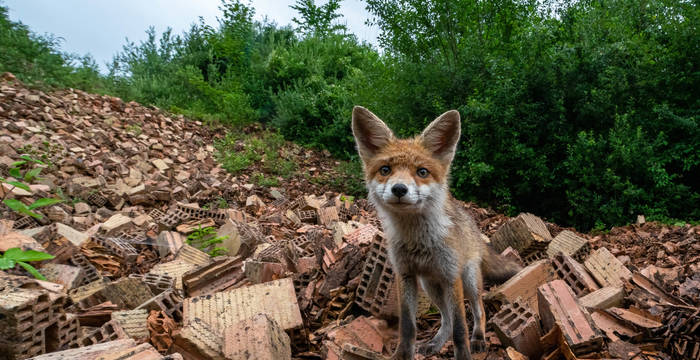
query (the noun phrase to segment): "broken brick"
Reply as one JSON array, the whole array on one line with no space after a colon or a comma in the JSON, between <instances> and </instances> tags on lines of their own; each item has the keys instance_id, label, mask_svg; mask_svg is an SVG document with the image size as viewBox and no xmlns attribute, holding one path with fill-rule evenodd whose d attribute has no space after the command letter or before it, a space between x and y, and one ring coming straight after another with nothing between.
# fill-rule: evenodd
<instances>
[{"instance_id":1,"label":"broken brick","mask_svg":"<svg viewBox=\"0 0 700 360\"><path fill-rule=\"evenodd\" d=\"M537 287L555 279L555 276L551 264L549 260L541 260L526 267L504 283L487 293L484 299L487 301L494 301L503 303L510 302L515 302L520 297L524 305L533 310L538 309Z\"/></svg>"},{"instance_id":2,"label":"broken brick","mask_svg":"<svg viewBox=\"0 0 700 360\"><path fill-rule=\"evenodd\" d=\"M577 303L573 290L562 280L554 280L538 287L538 307L544 330L548 331L556 326L560 329L567 345L575 355L580 355L600 350L603 344L602 333L595 325L588 311Z\"/></svg>"},{"instance_id":3,"label":"broken brick","mask_svg":"<svg viewBox=\"0 0 700 360\"><path fill-rule=\"evenodd\" d=\"M166 314L170 318L178 322L183 321L183 306L182 299L178 293L172 289L170 289L150 299L137 307L136 310L141 309L146 309L150 311L160 311Z\"/></svg>"},{"instance_id":4,"label":"broken brick","mask_svg":"<svg viewBox=\"0 0 700 360\"><path fill-rule=\"evenodd\" d=\"M32 359L37 360L91 360L100 358L101 355L117 353L123 350L133 348L137 343L132 339L121 339L119 340L111 341L98 344L55 352L49 354L37 356Z\"/></svg>"},{"instance_id":5,"label":"broken brick","mask_svg":"<svg viewBox=\"0 0 700 360\"><path fill-rule=\"evenodd\" d=\"M183 244L177 252L175 259L189 263L198 266L203 266L209 264L211 261L211 257L206 253L199 249L187 244Z\"/></svg>"},{"instance_id":6,"label":"broken brick","mask_svg":"<svg viewBox=\"0 0 700 360\"><path fill-rule=\"evenodd\" d=\"M197 352L209 359L218 360L224 360L223 349L228 341L224 337L222 333L214 331L209 325L201 321L196 320L189 323L182 328L179 333L179 337L186 341L188 347L193 347L197 349ZM253 333L254 329L247 329L249 331ZM229 340L232 342L236 340ZM271 356L269 359L273 359Z\"/></svg>"},{"instance_id":7,"label":"broken brick","mask_svg":"<svg viewBox=\"0 0 700 360\"><path fill-rule=\"evenodd\" d=\"M152 298L153 296L148 285L143 282L139 279L131 278L123 278L114 282L107 284L102 291L103 296L114 304L126 309L133 309Z\"/></svg>"},{"instance_id":8,"label":"broken brick","mask_svg":"<svg viewBox=\"0 0 700 360\"><path fill-rule=\"evenodd\" d=\"M583 262L591 250L589 242L585 239L568 230L563 230L550 242L547 251L548 258L552 258L560 252L575 259L576 261Z\"/></svg>"},{"instance_id":9,"label":"broken brick","mask_svg":"<svg viewBox=\"0 0 700 360\"><path fill-rule=\"evenodd\" d=\"M140 309L136 310L132 310L116 311L111 313L111 320L118 324L123 329L127 336L136 339L147 339L149 336L147 325L148 312L144 309Z\"/></svg>"},{"instance_id":10,"label":"broken brick","mask_svg":"<svg viewBox=\"0 0 700 360\"><path fill-rule=\"evenodd\" d=\"M568 284L574 291L578 297L583 296L598 289L599 287L583 266L571 257L563 254L559 254L552 257L551 262L553 268L557 276Z\"/></svg>"},{"instance_id":11,"label":"broken brick","mask_svg":"<svg viewBox=\"0 0 700 360\"><path fill-rule=\"evenodd\" d=\"M161 258L163 258L170 254L176 254L179 249L186 243L186 238L181 234L176 232L168 231L163 231L157 236L156 243L157 249Z\"/></svg>"},{"instance_id":12,"label":"broken brick","mask_svg":"<svg viewBox=\"0 0 700 360\"><path fill-rule=\"evenodd\" d=\"M224 329L223 354L228 359L243 359L247 358L258 359L291 359L291 350L290 339L281 326L273 319L265 314L261 313L234 323Z\"/></svg>"},{"instance_id":13,"label":"broken brick","mask_svg":"<svg viewBox=\"0 0 700 360\"><path fill-rule=\"evenodd\" d=\"M240 288L225 292L220 292L209 295L189 298L185 300L183 305L184 323L188 324L198 318L212 327L215 331L219 331L246 318L246 314L264 313L279 323L282 328L286 330L302 326L302 320L293 286L292 280L288 278Z\"/></svg>"},{"instance_id":14,"label":"broken brick","mask_svg":"<svg viewBox=\"0 0 700 360\"><path fill-rule=\"evenodd\" d=\"M539 320L534 311L518 301L511 303L507 303L502 306L499 312L494 315L489 321L493 325L500 340L506 346L512 346L518 351L534 359L539 358L543 351L539 340L542 335L542 331L539 324Z\"/></svg>"},{"instance_id":15,"label":"broken brick","mask_svg":"<svg viewBox=\"0 0 700 360\"><path fill-rule=\"evenodd\" d=\"M522 213L515 218L504 224L490 238L495 250L500 253L510 246L518 252L523 260L533 252L541 252L546 251L549 243L552 239L550 234L544 222L538 217L532 214L526 213Z\"/></svg>"},{"instance_id":16,"label":"broken brick","mask_svg":"<svg viewBox=\"0 0 700 360\"><path fill-rule=\"evenodd\" d=\"M78 287L82 282L84 276L81 267L59 264L44 264L40 269L40 273L45 276L48 281L54 282L63 285L66 291Z\"/></svg>"},{"instance_id":17,"label":"broken brick","mask_svg":"<svg viewBox=\"0 0 700 360\"><path fill-rule=\"evenodd\" d=\"M613 286L620 287L624 285L623 281L631 278L632 274L608 249L603 247L593 252L585 261L585 266L601 286Z\"/></svg>"},{"instance_id":18,"label":"broken brick","mask_svg":"<svg viewBox=\"0 0 700 360\"><path fill-rule=\"evenodd\" d=\"M233 286L244 277L242 269L242 260L238 257L219 257L207 265L194 269L182 275L183 288L188 296L197 296L215 293L219 291L223 291Z\"/></svg>"},{"instance_id":19,"label":"broken brick","mask_svg":"<svg viewBox=\"0 0 700 360\"><path fill-rule=\"evenodd\" d=\"M618 306L623 302L625 294L624 289L621 287L608 286L599 289L579 298L578 300L581 305L588 309L606 309L614 306Z\"/></svg>"}]
</instances>

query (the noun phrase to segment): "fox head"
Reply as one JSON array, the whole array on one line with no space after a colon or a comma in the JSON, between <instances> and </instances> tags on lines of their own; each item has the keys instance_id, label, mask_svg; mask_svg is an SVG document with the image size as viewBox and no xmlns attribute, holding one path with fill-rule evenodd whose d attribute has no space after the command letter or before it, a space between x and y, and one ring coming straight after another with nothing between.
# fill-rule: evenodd
<instances>
[{"instance_id":1,"label":"fox head","mask_svg":"<svg viewBox=\"0 0 700 360\"><path fill-rule=\"evenodd\" d=\"M460 114L455 110L446 112L433 121L421 134L413 138L405 139L397 139L386 124L370 111L357 105L352 112L352 130L363 165L370 201L383 210L393 213L418 213L426 211L443 204L449 192L448 183L449 171L460 135Z\"/></svg>"}]
</instances>

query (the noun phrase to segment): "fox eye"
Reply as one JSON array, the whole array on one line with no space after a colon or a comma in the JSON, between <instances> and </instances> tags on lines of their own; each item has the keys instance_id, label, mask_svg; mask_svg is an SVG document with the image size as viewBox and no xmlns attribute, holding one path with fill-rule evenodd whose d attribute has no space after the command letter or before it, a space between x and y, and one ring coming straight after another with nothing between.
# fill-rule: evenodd
<instances>
[{"instance_id":1,"label":"fox eye","mask_svg":"<svg viewBox=\"0 0 700 360\"><path fill-rule=\"evenodd\" d=\"M426 178L429 174L429 172L426 168L422 168L422 167L417 170L417 175L422 178Z\"/></svg>"},{"instance_id":2,"label":"fox eye","mask_svg":"<svg viewBox=\"0 0 700 360\"><path fill-rule=\"evenodd\" d=\"M385 165L386 166L382 166L379 170L379 172L382 176L386 176L390 174L391 170L391 168L390 167Z\"/></svg>"}]
</instances>

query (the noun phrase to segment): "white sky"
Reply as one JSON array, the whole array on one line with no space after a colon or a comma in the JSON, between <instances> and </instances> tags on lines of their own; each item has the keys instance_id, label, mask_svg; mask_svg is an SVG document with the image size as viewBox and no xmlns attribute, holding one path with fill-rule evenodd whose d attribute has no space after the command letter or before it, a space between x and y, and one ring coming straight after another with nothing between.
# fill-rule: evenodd
<instances>
[{"instance_id":1,"label":"white sky","mask_svg":"<svg viewBox=\"0 0 700 360\"><path fill-rule=\"evenodd\" d=\"M159 34L168 27L172 28L174 33L179 34L186 30L201 16L208 25L217 25L216 17L220 15L219 6L221 0L119 0L113 1L97 0L0 0L0 4L8 7L10 18L28 25L33 32L40 34L50 33L63 39L61 49L68 52L80 54L91 54L104 72L105 63L109 63L114 55L121 50L126 38L136 42L145 39L145 30L152 25ZM341 21L361 40L377 45L378 29L363 24L369 15L365 9L365 4L360 0L342 0L341 12L345 16ZM296 0L252 0L251 2L256 11L255 18L260 21L265 16L281 25L290 24L292 18L299 15L290 7ZM317 4L324 4L325 0L317 0Z\"/></svg>"}]
</instances>

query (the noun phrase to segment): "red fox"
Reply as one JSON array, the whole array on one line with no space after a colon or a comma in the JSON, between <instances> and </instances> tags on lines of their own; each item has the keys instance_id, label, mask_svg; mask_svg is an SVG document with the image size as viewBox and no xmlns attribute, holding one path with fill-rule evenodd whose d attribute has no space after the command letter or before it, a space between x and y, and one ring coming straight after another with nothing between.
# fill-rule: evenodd
<instances>
[{"instance_id":1,"label":"red fox","mask_svg":"<svg viewBox=\"0 0 700 360\"><path fill-rule=\"evenodd\" d=\"M485 242L475 222L449 193L448 180L449 172L461 131L460 114L454 110L446 112L433 121L419 136L409 139L398 139L381 119L365 108L355 106L352 115L352 129L364 170L369 200L374 204L389 242L388 255L398 279L399 291L399 343L393 359L413 359L416 333L416 315L418 282L441 312L441 326L434 338L418 347L420 353L426 355L438 353L451 335L454 343L456 359L471 359L470 349L475 352L484 352L485 312L482 300L483 276L495 281L503 281L520 271L520 266L501 258ZM464 296L471 301L474 319L471 341L467 340L468 334L465 317Z\"/></svg>"}]
</instances>

